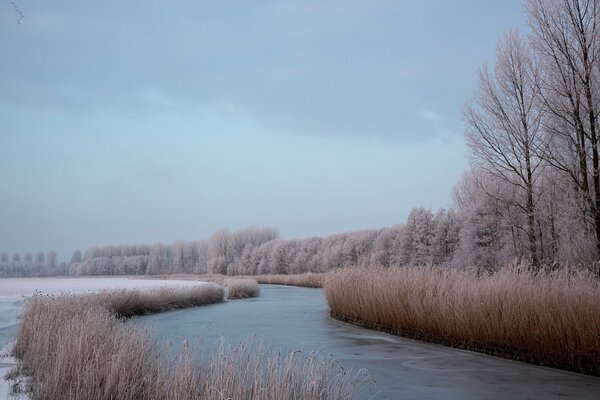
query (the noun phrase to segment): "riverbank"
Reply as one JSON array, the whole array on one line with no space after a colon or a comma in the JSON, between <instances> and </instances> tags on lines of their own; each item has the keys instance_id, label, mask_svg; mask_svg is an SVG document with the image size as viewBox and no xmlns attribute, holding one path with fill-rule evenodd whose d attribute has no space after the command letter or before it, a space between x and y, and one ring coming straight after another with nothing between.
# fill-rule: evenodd
<instances>
[{"instance_id":1,"label":"riverbank","mask_svg":"<svg viewBox=\"0 0 600 400\"><path fill-rule=\"evenodd\" d=\"M193 288L177 289L156 289L152 291L122 291L83 295L65 294L55 296L35 295L28 302L17 337L13 353L19 361L18 372L30 378L26 390L36 399L142 399L199 399L214 400L226 398L301 399L351 399L356 389L355 378L333 367L332 360L321 358L316 355L305 356L296 352L288 354L267 351L250 344L241 344L233 347L223 344L210 359L196 360L188 349L171 358L162 353L155 342L144 329L135 324L121 324L121 317L214 303L224 300L224 288L213 284L205 284Z\"/></svg>"},{"instance_id":2,"label":"riverbank","mask_svg":"<svg viewBox=\"0 0 600 400\"><path fill-rule=\"evenodd\" d=\"M429 400L433 399L456 400L549 400L571 398L581 400L596 400L600 398L600 378L501 358L420 341L362 328L330 318L328 307L321 289L273 285L261 285L261 296L252 299L139 317L136 322L148 330L158 343L162 344L165 350L175 354L189 343L202 342L196 354L197 358L205 358L217 352L222 336L232 343L244 341L251 335L266 345L288 352L300 350L305 354L312 352L334 355L339 364L354 374L365 367L375 384L374 390L368 383L363 386L357 398L375 400Z\"/></svg>"},{"instance_id":3,"label":"riverbank","mask_svg":"<svg viewBox=\"0 0 600 400\"><path fill-rule=\"evenodd\" d=\"M325 285L325 293L332 317L368 328L417 339L509 358L598 376L600 369L600 281L586 271L533 271L529 269L504 269L494 273L426 267L406 268L355 268L336 271L329 276Z\"/></svg>"},{"instance_id":4,"label":"riverbank","mask_svg":"<svg viewBox=\"0 0 600 400\"><path fill-rule=\"evenodd\" d=\"M245 280L250 279L255 281L260 284L266 284L292 286L314 288L322 288L328 273L305 273L303 274L275 274L253 275L233 275L233 276L217 274L203 274L199 275L191 274L168 274L144 276L138 279L183 280L193 280L215 282L223 284L223 282L232 281L243 279Z\"/></svg>"},{"instance_id":5,"label":"riverbank","mask_svg":"<svg viewBox=\"0 0 600 400\"><path fill-rule=\"evenodd\" d=\"M130 279L126 277L113 277L54 277L32 278L12 278L0 279L0 354L6 354L11 344L15 339L18 328L18 317L23 311L28 299L36 293L48 295L56 295L62 293L96 293L103 290L111 289L115 290L134 289L145 290L160 287L173 287L182 288L196 286L203 283L190 281L176 280L162 281L143 279ZM9 357L5 357L0 360L0 399L16 399L21 397L8 394L10 382L3 379L6 372L16 364L16 360Z\"/></svg>"},{"instance_id":6,"label":"riverbank","mask_svg":"<svg viewBox=\"0 0 600 400\"><path fill-rule=\"evenodd\" d=\"M0 279L0 348L13 341L16 334L18 316L24 309L27 299L37 292L45 294L72 293L92 293L107 289L147 289L159 287L184 287L197 286L199 282L180 280L161 281L146 279L131 279L127 277L111 277L55 277L33 278L10 278Z\"/></svg>"}]
</instances>

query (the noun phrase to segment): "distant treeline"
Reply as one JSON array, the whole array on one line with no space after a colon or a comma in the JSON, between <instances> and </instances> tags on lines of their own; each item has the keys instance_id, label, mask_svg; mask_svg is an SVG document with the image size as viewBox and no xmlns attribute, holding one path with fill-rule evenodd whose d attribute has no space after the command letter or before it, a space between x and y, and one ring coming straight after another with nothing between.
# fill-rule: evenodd
<instances>
[{"instance_id":1,"label":"distant treeline","mask_svg":"<svg viewBox=\"0 0 600 400\"><path fill-rule=\"evenodd\" d=\"M276 228L251 228L234 232L223 230L216 232L207 240L187 242L178 241L170 245L158 244L148 245L91 247L82 258L80 251L75 252L69 265L69 273L75 275L101 275L190 273L194 274L215 273L233 275L319 273L350 266L373 265L383 266L422 265L436 265L450 267L476 266L488 269L496 269L514 260L530 260L528 253L528 237L526 231L515 228L519 214L505 213L506 207L502 201L496 201L481 190L479 178L471 172L464 177L454 191L455 207L434 212L423 208L415 208L410 212L406 223L386 228L343 233L330 236L287 240L280 239ZM539 224L540 234L539 250L544 264L561 264L590 263L594 261L593 234L587 234L574 224L561 223L554 226L550 224Z\"/></svg>"},{"instance_id":2,"label":"distant treeline","mask_svg":"<svg viewBox=\"0 0 600 400\"><path fill-rule=\"evenodd\" d=\"M213 273L233 275L319 273L350 266L375 265L379 266L434 265L449 267L477 266L488 269L497 269L514 260L529 260L529 237L523 228L526 215L506 206L505 202L492 196L483 188L496 186L498 181L488 181L474 170L464 176L454 190L454 207L436 212L422 208L415 208L409 214L406 223L380 229L355 231L329 236L287 240L280 239L276 228L253 228L232 232L221 230L214 233L209 239L189 242L178 241L168 245L159 243L151 245L120 245L88 248L83 255L78 249L74 252L69 263L57 263L55 252L20 255L16 252L11 258L5 253L0 254L0 277L61 275L148 275L182 273L198 274ZM589 264L595 260L593 233L580 227L575 215L556 213L552 219L539 220L537 228L540 239L537 244L541 262L546 265Z\"/></svg>"},{"instance_id":3,"label":"distant treeline","mask_svg":"<svg viewBox=\"0 0 600 400\"><path fill-rule=\"evenodd\" d=\"M46 254L40 251L34 255L28 252L22 256L17 252L10 256L5 252L0 253L0 277L19 277L66 275L69 271L67 262L58 263L56 251L50 251Z\"/></svg>"}]
</instances>

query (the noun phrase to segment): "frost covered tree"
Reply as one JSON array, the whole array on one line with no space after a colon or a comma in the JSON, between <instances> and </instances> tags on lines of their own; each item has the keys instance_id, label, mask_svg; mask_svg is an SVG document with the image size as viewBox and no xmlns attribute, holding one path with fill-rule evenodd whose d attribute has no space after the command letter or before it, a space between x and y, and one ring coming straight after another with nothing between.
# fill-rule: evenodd
<instances>
[{"instance_id":1,"label":"frost covered tree","mask_svg":"<svg viewBox=\"0 0 600 400\"><path fill-rule=\"evenodd\" d=\"M149 255L148 259L148 263L146 273L150 275L154 275L164 273L164 268L166 264L166 247L162 244L158 243L151 246Z\"/></svg>"},{"instance_id":2,"label":"frost covered tree","mask_svg":"<svg viewBox=\"0 0 600 400\"><path fill-rule=\"evenodd\" d=\"M453 209L441 209L435 216L435 229L433 234L432 253L431 255L432 263L436 265L442 265L450 262L459 244L460 238L461 222Z\"/></svg>"},{"instance_id":3,"label":"frost covered tree","mask_svg":"<svg viewBox=\"0 0 600 400\"><path fill-rule=\"evenodd\" d=\"M70 262L70 264L79 263L82 261L82 254L80 250L78 249L76 249L73 253Z\"/></svg>"},{"instance_id":4,"label":"frost covered tree","mask_svg":"<svg viewBox=\"0 0 600 400\"><path fill-rule=\"evenodd\" d=\"M543 112L539 90L540 80L539 67L534 63L524 39L517 32L510 32L498 43L496 67L491 71L485 66L479 70L477 87L473 101L466 106L463 113L467 127L466 138L473 164L482 169L492 176L515 187L508 196L497 197L497 200L509 203L522 211L526 217L525 231L528 237L529 255L534 264L538 264L538 257L536 227L536 203L538 179L543 170L544 164L539 155L543 150Z\"/></svg>"},{"instance_id":5,"label":"frost covered tree","mask_svg":"<svg viewBox=\"0 0 600 400\"><path fill-rule=\"evenodd\" d=\"M46 267L49 271L53 271L54 270L58 267L57 254L54 250L52 250L47 253L46 260Z\"/></svg>"},{"instance_id":6,"label":"frost covered tree","mask_svg":"<svg viewBox=\"0 0 600 400\"><path fill-rule=\"evenodd\" d=\"M549 164L569 178L577 193L582 199L585 215L588 220L595 238L596 256L600 255L600 153L598 117L600 112L600 0L527 0L527 7L533 48L544 69L544 78L539 85L548 118L544 125L547 143L542 155Z\"/></svg>"},{"instance_id":7,"label":"frost covered tree","mask_svg":"<svg viewBox=\"0 0 600 400\"><path fill-rule=\"evenodd\" d=\"M169 264L169 273L184 273L184 242L178 241L172 244L169 248L170 263Z\"/></svg>"}]
</instances>

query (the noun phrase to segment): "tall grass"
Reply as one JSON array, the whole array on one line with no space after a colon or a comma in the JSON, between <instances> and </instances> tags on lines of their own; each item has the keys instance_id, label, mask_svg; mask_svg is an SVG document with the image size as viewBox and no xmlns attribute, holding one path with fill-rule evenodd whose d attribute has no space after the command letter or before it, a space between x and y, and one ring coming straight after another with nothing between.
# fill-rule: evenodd
<instances>
[{"instance_id":1,"label":"tall grass","mask_svg":"<svg viewBox=\"0 0 600 400\"><path fill-rule=\"evenodd\" d=\"M357 390L359 381L357 376L336 368L333 360L296 352L286 355L266 351L249 344L232 347L223 344L217 353L205 359L196 359L190 348L175 358L168 358L146 331L135 324L122 324L119 317L189 305L206 304L223 297L223 289L215 285L202 285L195 293L197 298L191 299L192 289L158 290L147 294L140 292L104 292L98 295L67 295L51 296L35 295L29 302L23 315L13 352L18 359L20 372L29 378L26 390L33 399L97 400L196 399L205 400L240 399L350 399ZM181 294L181 302L177 301L177 293Z\"/></svg>"},{"instance_id":2,"label":"tall grass","mask_svg":"<svg viewBox=\"0 0 600 400\"><path fill-rule=\"evenodd\" d=\"M199 281L216 283L227 288L227 298L231 300L238 299L242 299L256 297L260 295L260 288L256 279L251 276L230 276L219 274L206 274L202 275L184 274L174 274L170 275L158 275L152 278L157 279L198 280Z\"/></svg>"},{"instance_id":3,"label":"tall grass","mask_svg":"<svg viewBox=\"0 0 600 400\"><path fill-rule=\"evenodd\" d=\"M236 275L232 276L217 274L205 274L201 275L187 274L155 275L148 277L144 277L144 279L167 279L190 280L195 280L211 282L215 282L221 285L227 285L228 279L252 279L256 281L260 284L270 284L317 288L322 288L327 275L327 273L304 273L302 274L275 274L253 275Z\"/></svg>"},{"instance_id":4,"label":"tall grass","mask_svg":"<svg viewBox=\"0 0 600 400\"><path fill-rule=\"evenodd\" d=\"M556 271L533 271L526 268L507 268L494 273L484 273L468 270L442 269L438 267L388 268L373 268L346 269L331 273L325 284L325 294L334 318L396 334L509 357L526 361L600 376L600 282L591 272L562 270Z\"/></svg>"},{"instance_id":5,"label":"tall grass","mask_svg":"<svg viewBox=\"0 0 600 400\"><path fill-rule=\"evenodd\" d=\"M260 288L256 280L252 279L235 279L229 278L225 280L225 285L227 288L227 299L240 299L256 297L260 294Z\"/></svg>"},{"instance_id":6,"label":"tall grass","mask_svg":"<svg viewBox=\"0 0 600 400\"><path fill-rule=\"evenodd\" d=\"M328 273L307 273L303 274L292 274L286 275L282 274L260 275L252 276L258 283L265 284L273 284L305 287L318 288L322 288L326 277Z\"/></svg>"},{"instance_id":7,"label":"tall grass","mask_svg":"<svg viewBox=\"0 0 600 400\"><path fill-rule=\"evenodd\" d=\"M147 290L130 290L126 289L102 291L97 294L91 294L87 296L87 301L97 302L105 306L111 311L119 316L127 318L136 315L141 315L177 309L193 307L221 302L224 298L224 287L214 284L204 284L190 287L179 287L175 288L169 287L156 288Z\"/></svg>"}]
</instances>

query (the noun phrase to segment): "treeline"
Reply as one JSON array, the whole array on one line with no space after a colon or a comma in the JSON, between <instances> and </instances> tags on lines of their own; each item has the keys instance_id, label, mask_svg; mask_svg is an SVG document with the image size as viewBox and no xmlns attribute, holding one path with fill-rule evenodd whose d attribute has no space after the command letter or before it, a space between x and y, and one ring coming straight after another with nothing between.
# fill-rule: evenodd
<instances>
[{"instance_id":1,"label":"treeline","mask_svg":"<svg viewBox=\"0 0 600 400\"><path fill-rule=\"evenodd\" d=\"M373 264L380 265L429 264L449 264L460 241L459 223L455 212L443 210L434 215L431 211L419 208L411 211L407 224L389 228L344 233L331 236L289 240L280 240L276 228L251 228L234 232L223 230L216 232L207 240L187 242L178 241L168 245L160 244L148 245L91 247L82 258L80 250L76 250L69 265L69 273L75 275L86 275L171 274L175 273L244 275L265 274L295 274L309 272L324 272L348 266Z\"/></svg>"},{"instance_id":2,"label":"treeline","mask_svg":"<svg viewBox=\"0 0 600 400\"><path fill-rule=\"evenodd\" d=\"M516 259L524 259L527 246L526 236L519 232L513 232L493 203L488 200L471 181L473 177L467 176L456 191L456 199L462 205L434 213L424 208L416 208L411 211L405 224L379 229L350 232L330 236L287 240L279 239L275 228L251 229L234 232L223 230L216 232L207 240L188 242L179 241L169 245L157 244L151 245L94 247L87 250L82 259L80 251L76 251L69 266L70 273L76 275L162 274L181 273L201 274L212 273L235 275L321 273L344 267L374 265L382 266L423 265L435 265L451 267L477 266L489 269L498 268Z\"/></svg>"},{"instance_id":3,"label":"treeline","mask_svg":"<svg viewBox=\"0 0 600 400\"><path fill-rule=\"evenodd\" d=\"M218 231L207 240L187 242L178 241L170 245L158 244L151 245L94 247L87 250L82 258L80 251L75 251L68 270L74 275L104 275L188 273L195 274L215 273L233 275L320 273L351 266L378 266L435 265L445 267L458 267L475 266L486 269L497 269L515 260L530 262L528 235L525 229L516 229L515 225L524 226L525 215L515 213L505 202L489 195L489 189L498 183L475 171L469 171L454 189L453 206L434 213L429 209L419 208L412 209L405 223L386 228L343 233L330 236L287 240L280 239L275 228L251 228L236 232ZM593 235L582 229L572 214L564 212L556 215L554 220L546 221L539 220L537 227L539 235L538 250L544 265L589 264L594 262Z\"/></svg>"},{"instance_id":4,"label":"treeline","mask_svg":"<svg viewBox=\"0 0 600 400\"><path fill-rule=\"evenodd\" d=\"M185 273L198 274L213 273L226 274L231 264L241 257L244 250L247 246L260 247L263 243L275 240L279 236L276 228L249 228L244 230L233 232L226 230L217 231L207 240L201 240L188 242L177 241L169 245L159 243L151 245L132 245L93 247L87 250L83 256L79 250L75 251L69 264L69 273L73 275L137 275L146 274L151 275L162 274Z\"/></svg>"},{"instance_id":5,"label":"treeline","mask_svg":"<svg viewBox=\"0 0 600 400\"><path fill-rule=\"evenodd\" d=\"M34 255L28 251L22 256L19 252L14 253L11 257L5 252L0 253L0 277L30 277L63 275L68 273L68 266L66 262L57 262L57 255L55 251L50 251L46 254L40 251Z\"/></svg>"}]
</instances>

